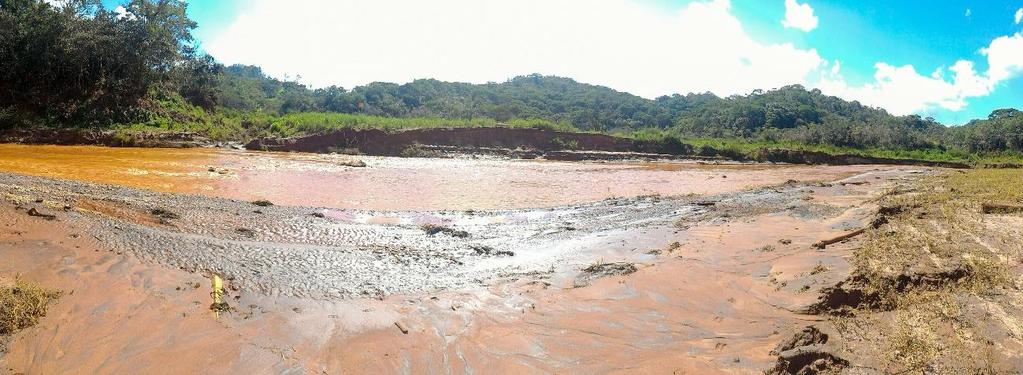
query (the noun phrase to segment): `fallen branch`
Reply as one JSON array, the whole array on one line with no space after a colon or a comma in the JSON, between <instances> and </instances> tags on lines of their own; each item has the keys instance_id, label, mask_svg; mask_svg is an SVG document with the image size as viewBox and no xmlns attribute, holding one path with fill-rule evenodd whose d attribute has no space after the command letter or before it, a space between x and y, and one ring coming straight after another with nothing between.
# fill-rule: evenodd
<instances>
[{"instance_id":1,"label":"fallen branch","mask_svg":"<svg viewBox=\"0 0 1023 375\"><path fill-rule=\"evenodd\" d=\"M406 336L409 332L409 330L400 322L394 322L395 325L399 330L402 334L406 334Z\"/></svg>"},{"instance_id":2,"label":"fallen branch","mask_svg":"<svg viewBox=\"0 0 1023 375\"><path fill-rule=\"evenodd\" d=\"M1023 205L1011 205L1007 204L987 203L982 203L982 212L986 214L1000 214L1019 213L1023 212Z\"/></svg>"},{"instance_id":3,"label":"fallen branch","mask_svg":"<svg viewBox=\"0 0 1023 375\"><path fill-rule=\"evenodd\" d=\"M841 242L859 235L865 233L867 228L862 228L836 237L829 239L825 239L813 244L813 247L820 249L824 249L827 246L836 243Z\"/></svg>"}]
</instances>

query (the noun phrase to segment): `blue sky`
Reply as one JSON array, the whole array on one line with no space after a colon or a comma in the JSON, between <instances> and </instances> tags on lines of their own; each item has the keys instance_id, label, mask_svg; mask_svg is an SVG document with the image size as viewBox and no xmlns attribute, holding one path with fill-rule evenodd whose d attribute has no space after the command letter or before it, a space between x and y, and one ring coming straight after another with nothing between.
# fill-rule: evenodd
<instances>
[{"instance_id":1,"label":"blue sky","mask_svg":"<svg viewBox=\"0 0 1023 375\"><path fill-rule=\"evenodd\" d=\"M941 67L946 67L960 59L976 60L980 69L986 65L980 49L999 36L1009 35L1021 31L1021 25L1014 23L1015 12L1023 6L1023 1L994 0L974 1L872 1L868 0L810 1L821 23L814 31L805 33L779 27L777 20L783 17L784 5L780 2L758 1L733 1L735 12L752 34L777 42L789 41L806 48L816 48L822 56L840 59L846 80L851 84L864 84L873 79L874 63L883 61L896 65L912 64L921 72L931 72ZM951 124L965 123L971 119L986 117L994 108L1023 107L1023 79L1011 79L999 84L991 95L969 99L969 105L960 112L934 108L916 113L929 115Z\"/></svg>"},{"instance_id":2,"label":"blue sky","mask_svg":"<svg viewBox=\"0 0 1023 375\"><path fill-rule=\"evenodd\" d=\"M562 75L648 97L666 94L711 91L722 96L798 83L899 114L916 113L954 125L985 116L998 107L1023 107L1023 80L1018 72L1023 66L1023 27L1015 18L1023 0L950 1L784 0L522 0L508 1L442 0L427 2L412 0L189 0L189 15L201 25L195 33L204 49L223 62L261 65L271 75L296 78L315 87L336 84L349 87L374 81L406 82L419 77L468 82L502 81L516 75L534 73ZM108 7L116 6L117 0L104 0Z\"/></svg>"}]
</instances>

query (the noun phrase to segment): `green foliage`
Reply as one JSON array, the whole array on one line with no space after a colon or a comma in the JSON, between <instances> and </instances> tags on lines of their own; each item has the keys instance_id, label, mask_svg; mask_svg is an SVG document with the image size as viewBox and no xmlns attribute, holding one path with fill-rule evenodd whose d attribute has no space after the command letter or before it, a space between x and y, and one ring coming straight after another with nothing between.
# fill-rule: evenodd
<instances>
[{"instance_id":1,"label":"green foliage","mask_svg":"<svg viewBox=\"0 0 1023 375\"><path fill-rule=\"evenodd\" d=\"M196 103L212 108L216 94L210 92L219 73L216 62L195 52L191 31L197 25L186 17L186 3L178 0L133 0L124 5L129 15L122 16L105 9L98 0L67 0L55 5L39 0L1 0L0 5L0 75L0 106L5 114L18 113L18 121L6 125L22 125L29 122L86 125L108 125L113 122L142 119L148 116L153 92L178 91Z\"/></svg>"},{"instance_id":2,"label":"green foliage","mask_svg":"<svg viewBox=\"0 0 1023 375\"><path fill-rule=\"evenodd\" d=\"M1015 109L1004 109L962 127L946 128L932 119L915 116L892 116L883 110L836 98L798 85L722 98L709 93L665 96L651 100L605 87L580 83L568 78L532 74L499 83L472 84L423 79L404 84L376 82L348 89L335 86L313 89L295 81L272 78L256 66L234 65L226 68L196 50L191 32L197 25L186 16L186 2L175 0L131 0L126 4L127 16L106 10L98 0L65 0L57 7L43 0L0 0L0 85L0 128L45 125L69 127L101 126L127 130L196 131L218 140L244 140L264 136L289 136L348 128L376 128L391 131L414 128L506 126L566 131L584 131L625 134L638 140L644 150L669 150L677 154L712 147L748 155L758 148L779 147L827 152L935 160L1019 160L1023 150L1023 115Z\"/></svg>"},{"instance_id":3,"label":"green foliage","mask_svg":"<svg viewBox=\"0 0 1023 375\"><path fill-rule=\"evenodd\" d=\"M975 120L963 126L949 129L946 135L946 143L974 153L980 153L1001 155L1007 152L1018 154L1023 153L1023 113L1015 109L1000 109L992 112L986 120Z\"/></svg>"},{"instance_id":4,"label":"green foliage","mask_svg":"<svg viewBox=\"0 0 1023 375\"><path fill-rule=\"evenodd\" d=\"M578 131L569 125L553 123L544 120L526 119L518 119L504 123L488 118L464 119L424 118L406 118L375 116L371 115L319 112L303 112L280 115L263 114L256 112L240 112L224 111L211 113L189 103L180 96L173 95L159 101L161 110L145 122L118 125L116 128L137 131L159 131L198 132L206 134L215 140L246 140L265 136L286 137L345 129L379 129L387 131L398 131L410 129L429 128L502 127L525 128L566 131Z\"/></svg>"},{"instance_id":5,"label":"green foliage","mask_svg":"<svg viewBox=\"0 0 1023 375\"><path fill-rule=\"evenodd\" d=\"M532 75L515 78L503 83L491 83L479 85L443 82L430 79L418 80L402 85L379 82L357 87L350 91L335 86L311 91L299 83L279 80L266 76L259 67L235 65L225 69L221 101L225 107L238 110L282 114L308 111L354 113L391 117L417 117L474 120L482 118L508 124L526 119L541 120L560 128L572 127L587 130L603 131L620 128L633 128L646 125L670 126L671 121L666 112L653 102L630 94L618 92L604 87L582 84L567 78Z\"/></svg>"}]
</instances>

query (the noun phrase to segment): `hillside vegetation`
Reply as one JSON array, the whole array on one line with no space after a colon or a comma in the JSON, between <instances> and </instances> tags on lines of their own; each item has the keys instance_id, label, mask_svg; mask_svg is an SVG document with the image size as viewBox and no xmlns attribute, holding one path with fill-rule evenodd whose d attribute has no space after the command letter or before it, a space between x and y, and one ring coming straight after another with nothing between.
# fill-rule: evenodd
<instances>
[{"instance_id":1,"label":"hillside vegetation","mask_svg":"<svg viewBox=\"0 0 1023 375\"><path fill-rule=\"evenodd\" d=\"M796 85L724 98L708 93L665 96L649 99L561 77L534 75L516 77L501 83L472 84L423 79L400 85L378 82L349 89L335 86L313 89L297 82L272 78L255 66L223 66L197 49L191 32L197 25L186 17L186 3L175 0L132 0L127 6L128 16L106 10L98 0L69 0L60 8L39 0L0 0L0 60L7 69L0 71L0 128L47 126L200 131L216 139L244 140L264 136L286 136L349 127L396 129L423 127L515 126L611 133L630 136L680 138L692 143L718 144L739 149L754 147L788 147L834 152L854 152L935 159L1016 158L1023 152L1023 114L1015 109L1001 109L963 126L948 127L932 119L915 116L893 116L882 109L865 106Z\"/></svg>"}]
</instances>

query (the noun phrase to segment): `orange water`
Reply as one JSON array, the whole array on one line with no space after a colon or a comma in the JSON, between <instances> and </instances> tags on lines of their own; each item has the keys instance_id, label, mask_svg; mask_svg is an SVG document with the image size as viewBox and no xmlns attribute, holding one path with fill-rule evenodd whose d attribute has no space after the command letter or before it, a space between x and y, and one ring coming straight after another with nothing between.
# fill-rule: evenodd
<instances>
[{"instance_id":1,"label":"orange water","mask_svg":"<svg viewBox=\"0 0 1023 375\"><path fill-rule=\"evenodd\" d=\"M453 210L543 207L601 200L606 198L658 194L663 195L708 194L735 191L758 186L777 184L790 180L830 180L871 168L866 166L770 166L704 165L688 163L611 162L607 163L555 162L546 161L357 157L296 153L273 153L199 148L187 149L117 148L90 146L45 146L0 144L0 171L128 186L166 192L201 194L244 200L268 199L276 204L388 210ZM346 167L340 163L354 158L366 161L366 168Z\"/></svg>"}]
</instances>

